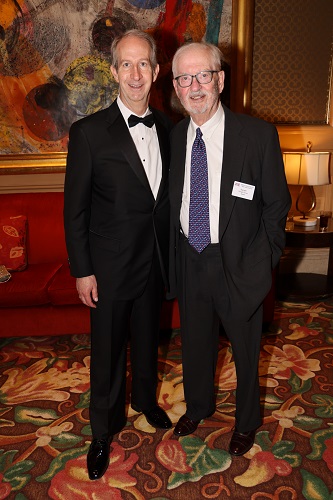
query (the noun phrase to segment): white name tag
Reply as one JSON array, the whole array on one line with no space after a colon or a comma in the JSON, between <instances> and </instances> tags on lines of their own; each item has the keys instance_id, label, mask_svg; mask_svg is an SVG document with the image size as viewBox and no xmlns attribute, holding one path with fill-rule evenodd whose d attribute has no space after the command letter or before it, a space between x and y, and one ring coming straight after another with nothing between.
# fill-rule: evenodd
<instances>
[{"instance_id":1,"label":"white name tag","mask_svg":"<svg viewBox=\"0 0 333 500\"><path fill-rule=\"evenodd\" d=\"M253 198L254 193L255 189L255 186L239 182L240 181L235 181L233 186L232 195L232 196L239 197L245 199L252 200Z\"/></svg>"}]
</instances>

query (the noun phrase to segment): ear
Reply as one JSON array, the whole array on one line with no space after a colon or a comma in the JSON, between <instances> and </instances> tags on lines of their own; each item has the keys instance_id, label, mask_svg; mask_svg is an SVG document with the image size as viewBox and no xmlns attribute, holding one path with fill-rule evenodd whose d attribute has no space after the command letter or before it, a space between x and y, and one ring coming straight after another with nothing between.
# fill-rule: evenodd
<instances>
[{"instance_id":1,"label":"ear","mask_svg":"<svg viewBox=\"0 0 333 500\"><path fill-rule=\"evenodd\" d=\"M178 92L179 88L177 81L174 79L172 80L173 86L177 96L179 97L179 96Z\"/></svg>"},{"instance_id":2,"label":"ear","mask_svg":"<svg viewBox=\"0 0 333 500\"><path fill-rule=\"evenodd\" d=\"M118 73L116 68L115 67L111 65L110 67L110 71L117 83L119 83Z\"/></svg>"},{"instance_id":3,"label":"ear","mask_svg":"<svg viewBox=\"0 0 333 500\"><path fill-rule=\"evenodd\" d=\"M218 74L218 83L219 93L221 93L224 87L225 73L222 69Z\"/></svg>"},{"instance_id":4,"label":"ear","mask_svg":"<svg viewBox=\"0 0 333 500\"><path fill-rule=\"evenodd\" d=\"M159 73L159 64L157 64L155 69L153 73L153 82L155 82Z\"/></svg>"}]
</instances>

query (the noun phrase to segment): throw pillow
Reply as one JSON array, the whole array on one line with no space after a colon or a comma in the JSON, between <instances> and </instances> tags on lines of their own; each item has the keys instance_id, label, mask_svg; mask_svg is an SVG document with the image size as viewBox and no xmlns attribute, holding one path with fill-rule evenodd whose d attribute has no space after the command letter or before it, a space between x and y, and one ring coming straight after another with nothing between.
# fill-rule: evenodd
<instances>
[{"instance_id":1,"label":"throw pillow","mask_svg":"<svg viewBox=\"0 0 333 500\"><path fill-rule=\"evenodd\" d=\"M27 230L27 217L23 215L17 216L9 216L5 218L0 218L0 264L5 266L10 271L23 271L27 266L26 236Z\"/></svg>"}]
</instances>

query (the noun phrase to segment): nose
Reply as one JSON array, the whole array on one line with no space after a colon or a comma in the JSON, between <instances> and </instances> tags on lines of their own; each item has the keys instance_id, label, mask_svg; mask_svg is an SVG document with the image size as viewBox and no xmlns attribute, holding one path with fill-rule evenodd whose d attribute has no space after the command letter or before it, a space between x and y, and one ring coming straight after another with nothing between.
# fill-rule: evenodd
<instances>
[{"instance_id":1,"label":"nose","mask_svg":"<svg viewBox=\"0 0 333 500\"><path fill-rule=\"evenodd\" d=\"M200 89L201 88L201 84L200 84L195 76L194 76L192 80L191 89L195 91Z\"/></svg>"},{"instance_id":2,"label":"nose","mask_svg":"<svg viewBox=\"0 0 333 500\"><path fill-rule=\"evenodd\" d=\"M140 79L141 77L141 70L139 66L140 65L133 65L132 70L132 78L135 79Z\"/></svg>"}]
</instances>

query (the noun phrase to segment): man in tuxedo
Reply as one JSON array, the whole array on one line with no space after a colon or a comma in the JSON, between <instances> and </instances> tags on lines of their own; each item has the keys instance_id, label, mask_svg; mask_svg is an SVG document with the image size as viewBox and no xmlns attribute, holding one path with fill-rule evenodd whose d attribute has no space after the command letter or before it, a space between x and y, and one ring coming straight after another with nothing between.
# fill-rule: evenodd
<instances>
[{"instance_id":1,"label":"man in tuxedo","mask_svg":"<svg viewBox=\"0 0 333 500\"><path fill-rule=\"evenodd\" d=\"M166 413L156 403L158 336L161 304L165 288L167 288L169 219L168 184L170 120L161 112L148 106L151 85L156 80L159 70L156 58L156 45L151 36L138 30L131 30L114 40L111 49L111 73L119 85L119 96L109 108L98 112L74 123L70 130L65 186L64 216L66 240L72 276L76 277L78 294L83 303L91 308L91 361L90 370L91 394L89 411L93 438L88 452L87 463L89 476L91 480L101 478L109 465L109 450L113 435L121 430L126 422L125 408L126 386L126 346L130 330L132 383L131 390L131 406L135 411L144 413L148 422L155 427L168 428L172 425Z\"/></svg>"},{"instance_id":2,"label":"man in tuxedo","mask_svg":"<svg viewBox=\"0 0 333 500\"><path fill-rule=\"evenodd\" d=\"M260 119L233 113L219 102L224 83L224 73L221 69L222 54L217 47L204 43L190 43L179 48L174 57L172 66L174 89L183 106L190 116L178 123L171 133L171 163L169 179L169 190L171 214L170 296L177 295L179 299L182 339L183 379L187 410L177 423L174 432L178 437L194 433L201 420L213 414L215 410L214 381L218 351L219 322L221 322L232 347L237 377L235 426L229 448L231 455L243 455L253 446L256 430L261 424L258 372L258 364L262 326L262 303L271 286L272 270L279 261L285 242L285 221L290 205L290 200L276 128Z\"/></svg>"}]
</instances>

